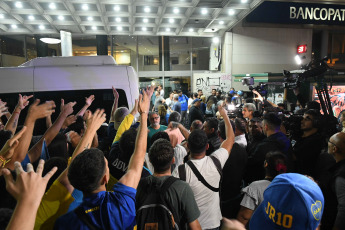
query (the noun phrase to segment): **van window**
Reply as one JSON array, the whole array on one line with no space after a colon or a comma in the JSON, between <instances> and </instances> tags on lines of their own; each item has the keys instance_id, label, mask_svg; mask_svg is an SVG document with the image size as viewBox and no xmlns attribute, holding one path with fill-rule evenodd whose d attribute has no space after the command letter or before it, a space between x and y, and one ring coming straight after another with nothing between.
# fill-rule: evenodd
<instances>
[{"instance_id":1,"label":"van window","mask_svg":"<svg viewBox=\"0 0 345 230\"><path fill-rule=\"evenodd\" d=\"M52 122L54 122L58 116L60 112L60 108L61 98L63 98L66 103L75 101L78 103L74 106L74 110L73 114L76 114L85 104L85 97L89 97L91 95L95 95L95 99L89 109L93 112L98 108L105 109L107 116L106 122L108 123L109 120L114 98L113 94L112 89L99 89L95 90L91 89L92 90L79 90L57 91L42 92L28 93L20 93L23 95L29 95L33 94L35 98L41 99L41 103L48 100L52 100L55 101L56 107L55 112L52 116ZM13 93L9 94L0 94L0 98L8 104L10 112L12 112L17 103L18 99L18 93ZM128 108L128 103L125 91L121 89L116 89L119 94L119 100L118 107L124 106ZM36 125L34 135L38 135L43 134L46 129L45 123L45 119L41 119ZM20 114L19 125L23 125L24 123L27 112L27 108ZM34 99L30 99L30 106L32 103Z\"/></svg>"}]
</instances>

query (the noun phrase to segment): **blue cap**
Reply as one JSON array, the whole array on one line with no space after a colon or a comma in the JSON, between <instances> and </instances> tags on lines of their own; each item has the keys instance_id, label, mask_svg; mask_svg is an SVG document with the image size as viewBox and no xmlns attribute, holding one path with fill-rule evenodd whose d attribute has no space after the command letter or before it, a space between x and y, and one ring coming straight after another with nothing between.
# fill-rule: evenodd
<instances>
[{"instance_id":1,"label":"blue cap","mask_svg":"<svg viewBox=\"0 0 345 230\"><path fill-rule=\"evenodd\" d=\"M272 229L283 229L306 230L315 230L318 226L320 222L324 208L324 198L321 190L315 182L303 175L295 173L287 173L276 176L275 178L264 192L264 199L263 201L256 210L250 220L250 230L261 229L269 230Z\"/></svg>"},{"instance_id":2,"label":"blue cap","mask_svg":"<svg viewBox=\"0 0 345 230\"><path fill-rule=\"evenodd\" d=\"M239 90L237 93L240 97L241 96L243 95L243 92Z\"/></svg>"},{"instance_id":3,"label":"blue cap","mask_svg":"<svg viewBox=\"0 0 345 230\"><path fill-rule=\"evenodd\" d=\"M235 92L236 91L232 90L228 93L230 94L234 94Z\"/></svg>"},{"instance_id":4,"label":"blue cap","mask_svg":"<svg viewBox=\"0 0 345 230\"><path fill-rule=\"evenodd\" d=\"M197 98L191 103L193 104L198 101L203 101L201 99Z\"/></svg>"}]
</instances>

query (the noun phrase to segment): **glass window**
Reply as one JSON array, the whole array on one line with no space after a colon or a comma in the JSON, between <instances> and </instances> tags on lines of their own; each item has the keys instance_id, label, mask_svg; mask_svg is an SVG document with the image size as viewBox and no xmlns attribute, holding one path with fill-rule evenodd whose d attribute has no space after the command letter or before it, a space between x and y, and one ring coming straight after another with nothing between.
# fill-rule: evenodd
<instances>
[{"instance_id":1,"label":"glass window","mask_svg":"<svg viewBox=\"0 0 345 230\"><path fill-rule=\"evenodd\" d=\"M0 65L2 67L12 67L20 65L24 63L25 62L24 41L24 36L22 35L16 35L14 36L0 36L0 54L1 52Z\"/></svg>"},{"instance_id":2,"label":"glass window","mask_svg":"<svg viewBox=\"0 0 345 230\"><path fill-rule=\"evenodd\" d=\"M193 51L193 70L209 70L210 46L211 47L212 38L198 37L193 37L192 40L193 48L192 53Z\"/></svg>"},{"instance_id":3,"label":"glass window","mask_svg":"<svg viewBox=\"0 0 345 230\"><path fill-rule=\"evenodd\" d=\"M332 34L330 37L329 41L328 56L329 57L328 64L334 68L337 69L345 69L345 34Z\"/></svg>"},{"instance_id":4,"label":"glass window","mask_svg":"<svg viewBox=\"0 0 345 230\"><path fill-rule=\"evenodd\" d=\"M27 36L25 37L26 39L26 45L27 59L28 61L37 57L36 42L35 37L33 36Z\"/></svg>"},{"instance_id":5,"label":"glass window","mask_svg":"<svg viewBox=\"0 0 345 230\"><path fill-rule=\"evenodd\" d=\"M95 56L97 55L96 40L96 36L79 36L73 37L72 35L72 42L73 56Z\"/></svg>"},{"instance_id":6,"label":"glass window","mask_svg":"<svg viewBox=\"0 0 345 230\"><path fill-rule=\"evenodd\" d=\"M145 36L141 36L139 37L138 38L138 45L139 57L138 62L139 70L137 71L160 71L159 60L159 40L157 40L161 37Z\"/></svg>"},{"instance_id":7,"label":"glass window","mask_svg":"<svg viewBox=\"0 0 345 230\"><path fill-rule=\"evenodd\" d=\"M170 62L170 70L175 71L186 70L190 70L191 68L190 64L191 62L191 55L190 55L192 48L192 38L190 37L169 37L169 42Z\"/></svg>"},{"instance_id":8,"label":"glass window","mask_svg":"<svg viewBox=\"0 0 345 230\"><path fill-rule=\"evenodd\" d=\"M116 61L117 65L124 65L133 66L137 71L136 66L136 44L137 38L136 36L118 35L112 35L114 36L109 36L109 40L113 38L113 56ZM109 55L111 55L111 48L109 45L108 50ZM109 44L111 44L110 41Z\"/></svg>"}]
</instances>

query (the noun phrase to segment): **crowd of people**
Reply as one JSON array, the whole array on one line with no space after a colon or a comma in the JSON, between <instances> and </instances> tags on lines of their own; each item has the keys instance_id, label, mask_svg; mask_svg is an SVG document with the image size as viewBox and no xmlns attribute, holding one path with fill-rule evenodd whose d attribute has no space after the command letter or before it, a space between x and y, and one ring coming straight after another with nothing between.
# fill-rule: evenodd
<instances>
[{"instance_id":1,"label":"crowd of people","mask_svg":"<svg viewBox=\"0 0 345 230\"><path fill-rule=\"evenodd\" d=\"M329 136L324 136L320 106L317 102L308 102L298 113L301 119L298 127L301 135L292 135L291 125L284 120L285 109L283 104L275 105L264 100L258 92L254 91L256 98L244 100L241 92L234 89L226 93L213 89L210 96L205 97L202 90L186 95L180 90L168 92L168 98L164 98L164 91L161 85L156 88L150 86L142 90L132 109L118 106L119 95L113 87L114 103L108 118L103 109L92 111L88 109L93 102L95 96L85 97L85 104L78 113L74 113L75 102L66 103L61 99L59 110L53 101L41 102L37 99L30 103L32 96L19 96L17 105L11 113L4 102L0 100L0 116L5 122L0 125L0 191L0 229L207 229L345 229L345 134L342 130ZM38 119L46 119L46 132L40 136L32 136ZM27 110L24 124L17 124L22 110ZM57 109L60 114L53 123L51 116ZM345 112L340 120L339 127L343 127Z\"/></svg>"}]
</instances>

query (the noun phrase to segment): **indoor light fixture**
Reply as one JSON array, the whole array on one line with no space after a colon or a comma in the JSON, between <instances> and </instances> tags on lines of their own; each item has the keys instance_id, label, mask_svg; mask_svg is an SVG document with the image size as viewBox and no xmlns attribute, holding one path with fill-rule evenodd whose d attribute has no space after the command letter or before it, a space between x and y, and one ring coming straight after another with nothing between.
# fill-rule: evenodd
<instances>
[{"instance_id":1,"label":"indoor light fixture","mask_svg":"<svg viewBox=\"0 0 345 230\"><path fill-rule=\"evenodd\" d=\"M177 8L174 8L173 11L173 13L177 14L181 11Z\"/></svg>"},{"instance_id":2,"label":"indoor light fixture","mask_svg":"<svg viewBox=\"0 0 345 230\"><path fill-rule=\"evenodd\" d=\"M56 7L55 3L50 3L49 6L50 9L56 9Z\"/></svg>"},{"instance_id":3,"label":"indoor light fixture","mask_svg":"<svg viewBox=\"0 0 345 230\"><path fill-rule=\"evenodd\" d=\"M206 14L208 13L208 10L204 8L201 10L201 14L205 15Z\"/></svg>"},{"instance_id":4,"label":"indoor light fixture","mask_svg":"<svg viewBox=\"0 0 345 230\"><path fill-rule=\"evenodd\" d=\"M86 4L83 4L82 7L83 10L88 10L89 8L90 7Z\"/></svg>"},{"instance_id":5,"label":"indoor light fixture","mask_svg":"<svg viewBox=\"0 0 345 230\"><path fill-rule=\"evenodd\" d=\"M145 7L144 10L144 12L148 13L152 10L148 7Z\"/></svg>"},{"instance_id":6,"label":"indoor light fixture","mask_svg":"<svg viewBox=\"0 0 345 230\"><path fill-rule=\"evenodd\" d=\"M16 2L15 5L15 7L20 8L24 7L23 6L21 2Z\"/></svg>"},{"instance_id":7,"label":"indoor light fixture","mask_svg":"<svg viewBox=\"0 0 345 230\"><path fill-rule=\"evenodd\" d=\"M40 38L41 41L48 44L57 44L61 43L61 40L60 39L52 38Z\"/></svg>"},{"instance_id":8,"label":"indoor light fixture","mask_svg":"<svg viewBox=\"0 0 345 230\"><path fill-rule=\"evenodd\" d=\"M62 21L64 20L64 16L60 15L59 17L58 15L58 18L61 22Z\"/></svg>"},{"instance_id":9,"label":"indoor light fixture","mask_svg":"<svg viewBox=\"0 0 345 230\"><path fill-rule=\"evenodd\" d=\"M120 7L117 5L115 6L114 7L114 11L120 11Z\"/></svg>"},{"instance_id":10,"label":"indoor light fixture","mask_svg":"<svg viewBox=\"0 0 345 230\"><path fill-rule=\"evenodd\" d=\"M118 17L114 20L117 22L121 22L121 18Z\"/></svg>"},{"instance_id":11,"label":"indoor light fixture","mask_svg":"<svg viewBox=\"0 0 345 230\"><path fill-rule=\"evenodd\" d=\"M144 23L148 23L149 20L146 18L144 18L143 21Z\"/></svg>"},{"instance_id":12,"label":"indoor light fixture","mask_svg":"<svg viewBox=\"0 0 345 230\"><path fill-rule=\"evenodd\" d=\"M230 15L234 15L235 14L235 10L231 9L230 9L228 13Z\"/></svg>"}]
</instances>

